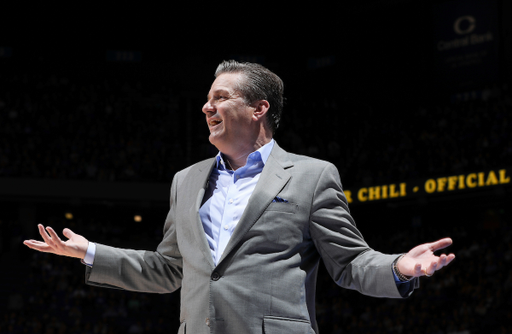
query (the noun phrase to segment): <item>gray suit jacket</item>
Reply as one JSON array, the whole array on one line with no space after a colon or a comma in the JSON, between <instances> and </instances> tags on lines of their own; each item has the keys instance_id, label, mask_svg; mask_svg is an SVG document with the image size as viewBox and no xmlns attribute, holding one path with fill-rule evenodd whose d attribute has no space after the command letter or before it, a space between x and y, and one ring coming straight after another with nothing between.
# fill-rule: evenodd
<instances>
[{"instance_id":1,"label":"gray suit jacket","mask_svg":"<svg viewBox=\"0 0 512 334\"><path fill-rule=\"evenodd\" d=\"M93 267L86 270L87 284L145 292L168 293L181 287L181 324L179 333L220 333L224 334L259 333L319 333L315 318L315 289L319 260L323 260L330 275L338 285L372 296L400 298L407 296L418 286L418 279L397 288L391 269L392 262L398 255L386 255L373 250L367 245L350 215L337 170L332 163L288 153L275 144L247 206L217 266L214 264L198 212L204 194L207 181L214 164L214 158L202 161L176 174L171 186L170 209L164 227L164 237L156 251L140 251L115 248L98 244ZM289 202L273 202L277 195Z\"/></svg>"}]
</instances>

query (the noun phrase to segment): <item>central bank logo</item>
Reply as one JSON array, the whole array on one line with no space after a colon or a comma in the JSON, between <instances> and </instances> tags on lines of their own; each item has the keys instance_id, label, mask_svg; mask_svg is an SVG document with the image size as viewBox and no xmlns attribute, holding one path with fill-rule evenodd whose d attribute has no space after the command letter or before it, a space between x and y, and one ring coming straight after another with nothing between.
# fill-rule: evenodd
<instances>
[{"instance_id":1,"label":"central bank logo","mask_svg":"<svg viewBox=\"0 0 512 334\"><path fill-rule=\"evenodd\" d=\"M468 34L470 33L475 29L476 25L475 23L476 21L474 17L469 15L465 15L467 16L462 16L456 19L453 26L455 33L459 34L460 35Z\"/></svg>"}]
</instances>

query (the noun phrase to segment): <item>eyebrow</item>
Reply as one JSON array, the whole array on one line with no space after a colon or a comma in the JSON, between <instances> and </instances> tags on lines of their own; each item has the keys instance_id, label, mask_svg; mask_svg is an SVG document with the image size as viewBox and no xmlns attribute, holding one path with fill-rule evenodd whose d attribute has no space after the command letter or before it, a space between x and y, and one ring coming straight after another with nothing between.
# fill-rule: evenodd
<instances>
[{"instance_id":1,"label":"eyebrow","mask_svg":"<svg viewBox=\"0 0 512 334\"><path fill-rule=\"evenodd\" d=\"M230 92L228 90L222 89L218 89L214 91L213 92L214 95L221 93L224 93L229 95L231 96ZM210 98L210 94L207 95L207 100L211 99Z\"/></svg>"}]
</instances>

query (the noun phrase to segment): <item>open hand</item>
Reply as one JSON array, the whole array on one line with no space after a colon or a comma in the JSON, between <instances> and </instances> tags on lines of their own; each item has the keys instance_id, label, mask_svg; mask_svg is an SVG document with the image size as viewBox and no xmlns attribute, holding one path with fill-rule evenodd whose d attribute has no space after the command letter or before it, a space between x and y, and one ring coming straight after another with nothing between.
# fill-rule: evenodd
<instances>
[{"instance_id":1,"label":"open hand","mask_svg":"<svg viewBox=\"0 0 512 334\"><path fill-rule=\"evenodd\" d=\"M398 270L403 274L410 277L431 276L438 270L449 264L456 256L453 254L442 254L439 256L434 255L434 252L440 249L446 248L452 244L452 240L449 238L444 238L435 242L422 244L412 249L399 260L397 264Z\"/></svg>"},{"instance_id":2,"label":"open hand","mask_svg":"<svg viewBox=\"0 0 512 334\"><path fill-rule=\"evenodd\" d=\"M66 228L63 231L63 235L67 237L67 241L62 241L54 230L49 226L45 229L43 225L39 224L38 226L39 232L45 242L43 242L36 240L25 240L23 243L30 248L42 252L51 253L59 255L83 259L85 257L89 242L89 241L82 236L74 233L70 229Z\"/></svg>"}]
</instances>

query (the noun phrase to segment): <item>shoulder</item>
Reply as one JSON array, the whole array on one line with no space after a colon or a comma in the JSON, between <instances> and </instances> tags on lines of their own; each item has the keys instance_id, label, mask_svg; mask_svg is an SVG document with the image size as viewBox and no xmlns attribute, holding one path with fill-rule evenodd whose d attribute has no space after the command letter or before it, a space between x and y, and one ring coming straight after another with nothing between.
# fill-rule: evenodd
<instances>
[{"instance_id":1,"label":"shoulder","mask_svg":"<svg viewBox=\"0 0 512 334\"><path fill-rule=\"evenodd\" d=\"M276 145L275 146L271 154L271 155L282 164L288 164L293 167L304 168L313 171L313 170L317 171L332 170L337 173L337 168L331 162L307 156L299 154L291 153L287 151Z\"/></svg>"},{"instance_id":2,"label":"shoulder","mask_svg":"<svg viewBox=\"0 0 512 334\"><path fill-rule=\"evenodd\" d=\"M315 188L325 186L329 187L342 188L341 183L341 177L337 168L333 163L323 160L303 155L288 152L277 146L272 151L271 155L283 169L287 171L291 176L301 180L302 184L307 181L309 183L316 184Z\"/></svg>"},{"instance_id":3,"label":"shoulder","mask_svg":"<svg viewBox=\"0 0 512 334\"><path fill-rule=\"evenodd\" d=\"M175 184L178 185L189 175L199 175L205 172L210 173L212 167L213 167L215 160L215 156L198 162L183 169L177 172L174 177L173 183L177 183Z\"/></svg>"},{"instance_id":4,"label":"shoulder","mask_svg":"<svg viewBox=\"0 0 512 334\"><path fill-rule=\"evenodd\" d=\"M324 160L303 155L291 153L288 152L288 156L290 160L296 164L302 164L315 166L319 167L324 168L328 166L334 166L331 162Z\"/></svg>"},{"instance_id":5,"label":"shoulder","mask_svg":"<svg viewBox=\"0 0 512 334\"><path fill-rule=\"evenodd\" d=\"M181 170L176 173L178 175L185 175L194 170L202 170L206 168L211 168L211 167L215 161L215 157L213 157L195 163Z\"/></svg>"}]
</instances>

